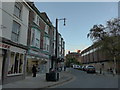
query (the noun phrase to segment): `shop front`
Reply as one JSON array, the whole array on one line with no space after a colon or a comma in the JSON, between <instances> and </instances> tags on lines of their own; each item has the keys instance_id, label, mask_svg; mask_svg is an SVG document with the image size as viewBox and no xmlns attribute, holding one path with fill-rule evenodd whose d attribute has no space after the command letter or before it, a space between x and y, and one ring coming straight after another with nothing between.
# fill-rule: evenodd
<instances>
[{"instance_id":1,"label":"shop front","mask_svg":"<svg viewBox=\"0 0 120 90\"><path fill-rule=\"evenodd\" d=\"M26 78L24 77L25 75L24 76L25 71L24 73L25 69L24 71L25 67L26 54L26 50L15 46L9 45L4 43L0 43L0 80L2 84L4 84L20 80Z\"/></svg>"},{"instance_id":2,"label":"shop front","mask_svg":"<svg viewBox=\"0 0 120 90\"><path fill-rule=\"evenodd\" d=\"M50 65L49 55L47 55L43 53L42 53L39 51L35 51L31 49L32 50L29 50L27 57L27 68L26 66L27 70L26 68L27 72L27 75L31 75L32 71L32 66L35 65L37 69L37 73L39 74L48 72Z\"/></svg>"}]
</instances>

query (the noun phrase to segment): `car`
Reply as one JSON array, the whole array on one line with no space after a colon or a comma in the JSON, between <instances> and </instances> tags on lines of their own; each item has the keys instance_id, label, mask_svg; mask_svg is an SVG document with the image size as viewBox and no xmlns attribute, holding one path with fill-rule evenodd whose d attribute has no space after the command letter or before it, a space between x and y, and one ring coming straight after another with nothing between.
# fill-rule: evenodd
<instances>
[{"instance_id":1,"label":"car","mask_svg":"<svg viewBox=\"0 0 120 90\"><path fill-rule=\"evenodd\" d=\"M86 71L86 67L88 66L82 66L82 70L85 71Z\"/></svg>"},{"instance_id":2,"label":"car","mask_svg":"<svg viewBox=\"0 0 120 90\"><path fill-rule=\"evenodd\" d=\"M78 69L82 66L78 65L73 65L74 70L75 69Z\"/></svg>"},{"instance_id":3,"label":"car","mask_svg":"<svg viewBox=\"0 0 120 90\"><path fill-rule=\"evenodd\" d=\"M94 66L91 65L86 67L86 72L89 73L95 73L96 71Z\"/></svg>"}]
</instances>

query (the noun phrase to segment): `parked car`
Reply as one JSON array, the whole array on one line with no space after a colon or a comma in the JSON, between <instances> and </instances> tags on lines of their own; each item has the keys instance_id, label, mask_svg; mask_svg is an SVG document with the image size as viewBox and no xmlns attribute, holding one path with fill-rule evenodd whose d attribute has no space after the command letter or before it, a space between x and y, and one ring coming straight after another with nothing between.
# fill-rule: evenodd
<instances>
[{"instance_id":1,"label":"parked car","mask_svg":"<svg viewBox=\"0 0 120 90\"><path fill-rule=\"evenodd\" d=\"M86 71L86 67L88 66L82 66L82 70L85 71Z\"/></svg>"},{"instance_id":2,"label":"parked car","mask_svg":"<svg viewBox=\"0 0 120 90\"><path fill-rule=\"evenodd\" d=\"M78 69L82 66L78 65L73 65L74 70L75 69Z\"/></svg>"},{"instance_id":3,"label":"parked car","mask_svg":"<svg viewBox=\"0 0 120 90\"><path fill-rule=\"evenodd\" d=\"M86 69L87 73L95 73L96 72L95 67L90 65L91 66L87 66Z\"/></svg>"}]
</instances>

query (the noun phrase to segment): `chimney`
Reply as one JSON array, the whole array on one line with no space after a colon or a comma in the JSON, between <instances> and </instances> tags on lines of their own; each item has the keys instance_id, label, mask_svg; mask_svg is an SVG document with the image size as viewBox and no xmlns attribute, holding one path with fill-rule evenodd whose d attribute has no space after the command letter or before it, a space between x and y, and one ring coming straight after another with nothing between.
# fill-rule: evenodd
<instances>
[{"instance_id":1,"label":"chimney","mask_svg":"<svg viewBox=\"0 0 120 90\"><path fill-rule=\"evenodd\" d=\"M81 51L82 50L77 50L77 53L80 53Z\"/></svg>"},{"instance_id":2,"label":"chimney","mask_svg":"<svg viewBox=\"0 0 120 90\"><path fill-rule=\"evenodd\" d=\"M70 54L70 51L68 51L68 54Z\"/></svg>"}]
</instances>

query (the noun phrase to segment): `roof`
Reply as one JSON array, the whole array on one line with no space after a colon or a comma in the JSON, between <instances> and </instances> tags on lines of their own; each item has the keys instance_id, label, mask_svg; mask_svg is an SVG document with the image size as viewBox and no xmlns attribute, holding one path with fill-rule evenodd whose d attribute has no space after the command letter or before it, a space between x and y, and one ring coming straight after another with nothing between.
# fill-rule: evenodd
<instances>
[{"instance_id":1,"label":"roof","mask_svg":"<svg viewBox=\"0 0 120 90\"><path fill-rule=\"evenodd\" d=\"M42 18L43 21L46 22L49 26L53 26L52 23L47 21L47 19L50 21L47 15L45 12L43 13L43 12L42 13L37 9L37 7L35 6L34 2L27 2L29 6ZM46 15L44 16L44 15ZM45 17L47 17L45 18ZM46 18L47 18L47 19Z\"/></svg>"}]
</instances>

